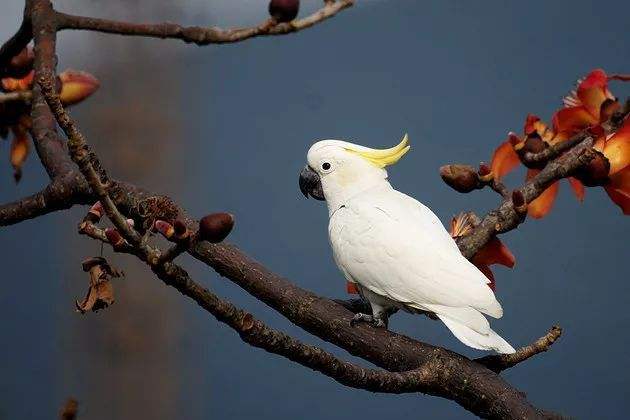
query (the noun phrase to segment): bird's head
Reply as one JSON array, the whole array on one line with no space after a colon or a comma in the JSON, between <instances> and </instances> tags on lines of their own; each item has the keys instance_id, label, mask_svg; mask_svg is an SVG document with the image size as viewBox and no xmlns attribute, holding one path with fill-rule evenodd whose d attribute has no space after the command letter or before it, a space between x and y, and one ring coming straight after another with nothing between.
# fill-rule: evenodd
<instances>
[{"instance_id":1,"label":"bird's head","mask_svg":"<svg viewBox=\"0 0 630 420\"><path fill-rule=\"evenodd\" d=\"M299 182L300 189L306 197L310 196L318 200L330 200L344 196L364 190L383 182L387 177L386 167L395 163L410 149L408 138L406 134L400 143L392 148L384 149L374 149L338 140L325 140L315 143L309 150L307 156L307 164L300 173Z\"/></svg>"}]
</instances>

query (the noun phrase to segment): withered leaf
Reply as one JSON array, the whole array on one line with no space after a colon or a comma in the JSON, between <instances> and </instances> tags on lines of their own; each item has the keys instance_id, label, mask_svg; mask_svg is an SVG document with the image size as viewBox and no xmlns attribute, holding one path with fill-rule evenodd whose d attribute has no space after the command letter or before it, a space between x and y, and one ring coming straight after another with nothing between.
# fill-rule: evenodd
<instances>
[{"instance_id":1,"label":"withered leaf","mask_svg":"<svg viewBox=\"0 0 630 420\"><path fill-rule=\"evenodd\" d=\"M86 259L83 263L83 270L89 272L90 279L88 292L82 302L76 301L76 307L78 312L83 313L90 311L94 312L105 308L114 303L114 290L111 281L111 277L121 277L123 272L113 267L102 257L93 257Z\"/></svg>"}]
</instances>

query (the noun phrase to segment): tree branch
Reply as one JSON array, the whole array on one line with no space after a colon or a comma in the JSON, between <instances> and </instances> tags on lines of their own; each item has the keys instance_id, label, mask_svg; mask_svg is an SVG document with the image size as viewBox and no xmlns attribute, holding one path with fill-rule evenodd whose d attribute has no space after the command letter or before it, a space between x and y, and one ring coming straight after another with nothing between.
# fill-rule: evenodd
<instances>
[{"instance_id":1,"label":"tree branch","mask_svg":"<svg viewBox=\"0 0 630 420\"><path fill-rule=\"evenodd\" d=\"M12 58L18 54L29 43L32 38L32 34L30 16L30 11L25 7L24 17L22 23L16 33L0 47L0 78L10 75L10 69L9 64Z\"/></svg>"},{"instance_id":2,"label":"tree branch","mask_svg":"<svg viewBox=\"0 0 630 420\"><path fill-rule=\"evenodd\" d=\"M335 1L327 1L323 8L304 18L287 23L278 23L268 20L256 26L247 28L222 29L214 27L207 28L203 27L185 27L172 23L142 24L71 15L57 12L56 17L59 23L59 29L75 29L96 31L114 34L150 37L165 39L178 39L188 43L194 43L198 45L233 43L260 36L282 35L303 30L332 17L344 9L353 5L354 0L339 0Z\"/></svg>"},{"instance_id":3,"label":"tree branch","mask_svg":"<svg viewBox=\"0 0 630 420\"><path fill-rule=\"evenodd\" d=\"M41 93L40 88L36 83L33 87L33 96L31 113L32 125L31 132L37 153L43 165L51 179L68 174L76 170L75 166L69 158L65 144L57 134L56 123L52 114ZM56 28L52 6L48 0L27 0L26 9L30 14L33 27L37 29L34 33L34 50L35 58L34 62L35 80L46 74L54 74L56 67Z\"/></svg>"},{"instance_id":4,"label":"tree branch","mask_svg":"<svg viewBox=\"0 0 630 420\"><path fill-rule=\"evenodd\" d=\"M141 237L127 222L127 218L120 213L108 193L111 182L94 154L89 152L89 148L82 134L74 124L62 105L58 95L55 90L55 81L53 72L44 71L39 76L37 80L47 103L58 123L68 138L68 145L71 158L78 167L94 193L102 204L108 217L127 241L134 245L140 244ZM100 168L98 174L96 168Z\"/></svg>"},{"instance_id":5,"label":"tree branch","mask_svg":"<svg viewBox=\"0 0 630 420\"><path fill-rule=\"evenodd\" d=\"M584 137L575 146L563 155L549 162L541 172L518 190L522 192L525 201L529 203L539 196L548 187L554 182L570 175L576 170L589 162L593 158L595 153L592 148L593 142L593 137ZM457 243L462 253L466 258L470 259L498 233L503 233L514 229L524 220L515 210L512 200L506 200L496 209L488 213L469 235L458 237Z\"/></svg>"},{"instance_id":6,"label":"tree branch","mask_svg":"<svg viewBox=\"0 0 630 420\"><path fill-rule=\"evenodd\" d=\"M48 0L28 0L27 5L35 36L35 70L38 83L33 92L33 131L39 156L53 182L63 175L85 176L86 181L77 182L77 189L67 201L74 203L85 202L87 194L92 201L101 200L110 218L130 242L130 251L149 264L158 277L192 299L217 318L238 331L245 341L308 366L350 386L385 392L405 392L418 391L450 399L479 416L489 418L543 418L551 415L532 406L520 392L483 364L442 348L432 346L392 332L363 325L353 328L348 325L353 314L336 303L298 287L248 257L235 247L225 244L194 243L189 252L305 330L389 371L385 372L363 368L341 361L330 354L271 329L193 281L183 269L172 262L160 260L159 249L144 246L134 230L127 231L126 215L141 223L155 219L156 214L147 214L142 207L147 200L158 197L131 185L110 181L80 134L59 103L53 88L55 64L55 34L58 29L88 29L114 33L182 39L187 42L211 43L217 33L223 34L225 41L218 37L215 42L233 42L255 36L290 32L307 27L333 15L332 8L339 7L336 12L351 5L351 1L326 2L323 12L292 23L269 26L262 33L260 27L225 31L205 28L184 28L173 24L151 25L131 24L57 14ZM593 139L586 139L555 161L520 190L529 202L555 180L565 176L588 160ZM460 247L471 250L484 244L495 234L518 224L511 216L514 211L510 200L505 200L500 208L487 216L471 235L462 239ZM486 363L494 369L505 369L538 353L544 345L537 342L520 350L514 358ZM53 108L56 119L69 138L70 155L82 173L77 171L56 131L55 120L45 101ZM191 228L197 225L178 205L161 196ZM36 203L23 213L43 211L41 205ZM94 235L101 241L105 235Z\"/></svg>"},{"instance_id":7,"label":"tree branch","mask_svg":"<svg viewBox=\"0 0 630 420\"><path fill-rule=\"evenodd\" d=\"M346 386L375 392L394 393L403 393L418 392L429 386L434 378L432 370L427 368L402 372L390 372L365 368L339 359L330 353L320 348L305 344L283 333L269 327L249 314L217 296L191 279L188 273L181 267L171 262L153 259L141 250L130 245L118 246L110 243L104 231L86 220L81 225L81 232L97 240L112 245L114 251L136 255L149 265L160 279L194 301L220 321L236 331L243 341L253 346L281 356L326 375Z\"/></svg>"},{"instance_id":8,"label":"tree branch","mask_svg":"<svg viewBox=\"0 0 630 420\"><path fill-rule=\"evenodd\" d=\"M497 373L512 367L540 353L548 351L554 343L560 336L563 330L557 325L551 328L548 333L530 345L518 349L515 353L511 354L491 355L476 359L475 361L482 364Z\"/></svg>"},{"instance_id":9,"label":"tree branch","mask_svg":"<svg viewBox=\"0 0 630 420\"><path fill-rule=\"evenodd\" d=\"M80 202L84 202L90 195L85 188L85 184L77 175L81 174L71 173L67 176L54 178L49 185L41 191L17 201L0 206L0 226L6 226L14 224L50 213L56 211L68 209Z\"/></svg>"},{"instance_id":10,"label":"tree branch","mask_svg":"<svg viewBox=\"0 0 630 420\"><path fill-rule=\"evenodd\" d=\"M32 97L32 91L16 91L14 92L0 93L0 104L12 102L16 101L25 102L29 102Z\"/></svg>"}]
</instances>

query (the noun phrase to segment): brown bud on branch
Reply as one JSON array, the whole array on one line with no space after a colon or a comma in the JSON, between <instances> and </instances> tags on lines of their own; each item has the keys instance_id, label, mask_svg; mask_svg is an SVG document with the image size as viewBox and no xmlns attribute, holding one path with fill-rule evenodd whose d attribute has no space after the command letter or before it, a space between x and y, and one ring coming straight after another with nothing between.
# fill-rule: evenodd
<instances>
[{"instance_id":1,"label":"brown bud on branch","mask_svg":"<svg viewBox=\"0 0 630 420\"><path fill-rule=\"evenodd\" d=\"M478 174L472 166L466 165L453 164L440 167L440 175L444 182L452 188L461 193L467 193L477 189L482 188Z\"/></svg>"},{"instance_id":2,"label":"brown bud on branch","mask_svg":"<svg viewBox=\"0 0 630 420\"><path fill-rule=\"evenodd\" d=\"M586 165L582 167L573 175L587 187L601 186L604 185L609 181L608 176L610 169L610 162L600 151L593 150L595 156Z\"/></svg>"},{"instance_id":3,"label":"brown bud on branch","mask_svg":"<svg viewBox=\"0 0 630 420\"><path fill-rule=\"evenodd\" d=\"M524 194L519 190L514 190L512 193L512 202L515 210L517 214L522 215L528 214L527 213L527 203L525 199Z\"/></svg>"},{"instance_id":4,"label":"brown bud on branch","mask_svg":"<svg viewBox=\"0 0 630 420\"><path fill-rule=\"evenodd\" d=\"M175 230L172 224L162 220L156 220L154 224L154 229L161 234L167 239L170 240L175 234Z\"/></svg>"},{"instance_id":5,"label":"brown bud on branch","mask_svg":"<svg viewBox=\"0 0 630 420\"><path fill-rule=\"evenodd\" d=\"M104 213L104 210L102 205L100 201L98 201L93 205L91 206L85 219L92 223L96 223L100 221Z\"/></svg>"},{"instance_id":6,"label":"brown bud on branch","mask_svg":"<svg viewBox=\"0 0 630 420\"><path fill-rule=\"evenodd\" d=\"M114 228L108 228L106 229L105 230L105 235L107 239L111 245L114 249L120 248L125 245L125 241L121 234Z\"/></svg>"},{"instance_id":7,"label":"brown bud on branch","mask_svg":"<svg viewBox=\"0 0 630 420\"><path fill-rule=\"evenodd\" d=\"M223 241L230 233L234 225L234 218L232 214L228 213L213 213L202 218L199 223L199 238L208 242L217 243Z\"/></svg>"},{"instance_id":8,"label":"brown bud on branch","mask_svg":"<svg viewBox=\"0 0 630 420\"><path fill-rule=\"evenodd\" d=\"M270 15L276 22L280 23L289 22L293 20L297 17L299 11L300 1L298 0L271 0L269 4L268 9Z\"/></svg>"},{"instance_id":9,"label":"brown bud on branch","mask_svg":"<svg viewBox=\"0 0 630 420\"><path fill-rule=\"evenodd\" d=\"M183 240L188 238L191 236L191 232L183 221L179 219L178 219L173 223L174 233L174 234L177 240Z\"/></svg>"}]
</instances>

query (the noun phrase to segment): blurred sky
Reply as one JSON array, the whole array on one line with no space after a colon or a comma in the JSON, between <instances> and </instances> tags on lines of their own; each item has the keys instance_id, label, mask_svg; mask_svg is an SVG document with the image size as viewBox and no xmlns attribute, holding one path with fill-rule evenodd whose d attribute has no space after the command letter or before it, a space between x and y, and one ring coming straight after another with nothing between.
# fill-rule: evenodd
<instances>
[{"instance_id":1,"label":"blurred sky","mask_svg":"<svg viewBox=\"0 0 630 420\"><path fill-rule=\"evenodd\" d=\"M103 81L100 91L72 112L112 175L172 196L198 217L215 210L235 213L237 224L230 240L275 271L320 295L344 297L345 284L333 261L327 239L327 212L323 203L303 199L296 185L309 145L319 138L347 139L370 146L391 146L408 131L413 149L390 173L392 185L430 206L446 224L460 210L486 211L498 205L496 194L484 191L461 195L444 186L437 172L442 164L486 161L508 131L520 131L527 112L548 119L577 78L599 66L611 72L630 72L627 1L484 2L387 0L356 0L358 5L325 23L295 35L200 48L175 41L135 39L100 34L63 32L59 36L59 68L85 68ZM321 419L405 417L440 419L467 418L471 416L451 401L420 395L379 395L343 387L326 377L242 343L236 334L157 280L135 259L115 255L112 261L131 274L117 286L117 303L106 311L82 316L74 312L73 300L83 295L87 281L79 268L82 258L99 252L97 244L74 233L85 209L78 208L0 230L3 285L0 289L0 418L52 418L68 395L77 397L84 419L129 418L144 413L150 418L229 419ZM530 220L503 239L518 258L514 270L496 269L498 295L506 314L492 326L515 346L527 344L558 322L565 332L551 351L504 373L508 381L526 393L535 405L582 418L624 418L629 390L624 376L630 367L627 301L630 222L600 189L588 189L585 203L578 204L564 181L554 211L542 221ZM169 20L192 25L250 25L266 18L266 0L111 2L65 0L54 3L62 11L120 19ZM199 263L185 256L182 260L197 280L279 329L352 359L349 355L305 333ZM439 323L403 314L392 319L391 329L475 357L482 354L462 345ZM0 203L40 190L47 180L34 155L29 157L22 182L14 186L9 163L0 164ZM7 39L19 25L23 2L4 0L0 17L0 38ZM610 87L621 99L630 95L630 86L616 83ZM522 181L522 170L506 179L513 187ZM320 2L306 0L302 12L315 9ZM8 143L0 143L0 154L7 161Z\"/></svg>"}]
</instances>

